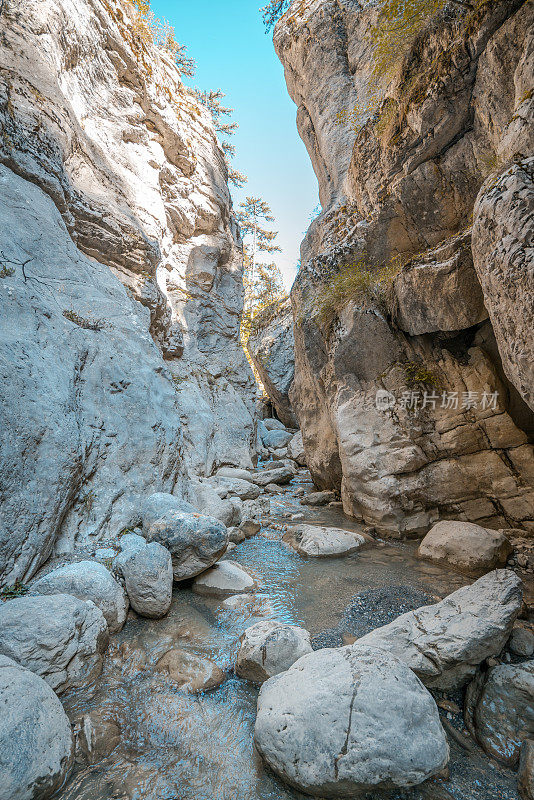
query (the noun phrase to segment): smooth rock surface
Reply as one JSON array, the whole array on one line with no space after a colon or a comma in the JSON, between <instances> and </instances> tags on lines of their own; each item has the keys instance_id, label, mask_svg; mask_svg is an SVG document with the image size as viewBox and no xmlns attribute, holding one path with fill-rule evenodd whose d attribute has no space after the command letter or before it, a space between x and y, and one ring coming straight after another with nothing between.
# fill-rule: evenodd
<instances>
[{"instance_id":1,"label":"smooth rock surface","mask_svg":"<svg viewBox=\"0 0 534 800\"><path fill-rule=\"evenodd\" d=\"M474 714L474 725L477 739L488 755L510 766L517 765L523 740L534 738L534 661L528 661L521 664L513 665L502 664L489 669Z\"/></svg>"},{"instance_id":2,"label":"smooth rock surface","mask_svg":"<svg viewBox=\"0 0 534 800\"><path fill-rule=\"evenodd\" d=\"M141 539L141 547L136 543L128 548L128 542L125 542L123 552L115 559L114 564L123 576L130 603L134 611L144 617L151 618L160 618L166 615L169 610L172 601L173 571L171 554L167 549L157 542L148 543L140 537L135 537Z\"/></svg>"},{"instance_id":3,"label":"smooth rock surface","mask_svg":"<svg viewBox=\"0 0 534 800\"><path fill-rule=\"evenodd\" d=\"M304 505L317 506L321 506L326 505L336 499L335 493L330 491L321 491L319 492L312 492L304 496L300 502Z\"/></svg>"},{"instance_id":4,"label":"smooth rock surface","mask_svg":"<svg viewBox=\"0 0 534 800\"><path fill-rule=\"evenodd\" d=\"M109 637L107 623L100 609L90 601L83 601L71 595L57 594L56 595L28 596L14 599L0 605L0 653L13 659L41 677L58 693L74 687L89 685L100 673L102 668L102 656L107 646Z\"/></svg>"},{"instance_id":5,"label":"smooth rock surface","mask_svg":"<svg viewBox=\"0 0 534 800\"><path fill-rule=\"evenodd\" d=\"M445 520L436 523L423 539L418 550L418 555L425 559L439 563L443 563L468 574L480 574L505 565L509 555L512 551L512 547L508 539L501 532L484 528L478 525L466 522Z\"/></svg>"},{"instance_id":6,"label":"smooth rock surface","mask_svg":"<svg viewBox=\"0 0 534 800\"><path fill-rule=\"evenodd\" d=\"M287 671L265 682L260 691L255 729L255 744L268 765L286 782L307 794L332 797L355 797L368 791L397 789L416 785L442 770L448 762L449 750L434 700L407 666L383 651L364 646L322 650L302 657Z\"/></svg>"},{"instance_id":7,"label":"smooth rock surface","mask_svg":"<svg viewBox=\"0 0 534 800\"><path fill-rule=\"evenodd\" d=\"M61 787L72 767L74 752L73 738L70 724L60 701L48 684L37 675L4 656L0 656L0 796L6 800L40 800L51 796Z\"/></svg>"},{"instance_id":8,"label":"smooth rock surface","mask_svg":"<svg viewBox=\"0 0 534 800\"><path fill-rule=\"evenodd\" d=\"M263 487L270 483L282 485L288 484L294 476L293 471L286 465L262 470L253 475L253 482L257 485Z\"/></svg>"},{"instance_id":9,"label":"smooth rock surface","mask_svg":"<svg viewBox=\"0 0 534 800\"><path fill-rule=\"evenodd\" d=\"M192 587L193 592L209 597L224 598L236 594L247 593L255 590L256 586L256 581L237 563L229 560L225 560L220 562L210 569L203 573L194 580Z\"/></svg>"},{"instance_id":10,"label":"smooth rock surface","mask_svg":"<svg viewBox=\"0 0 534 800\"><path fill-rule=\"evenodd\" d=\"M347 530L309 525L301 525L290 528L284 535L282 540L302 556L321 558L346 556L355 552L365 544L366 540L363 536Z\"/></svg>"},{"instance_id":11,"label":"smooth rock surface","mask_svg":"<svg viewBox=\"0 0 534 800\"><path fill-rule=\"evenodd\" d=\"M82 600L91 600L102 612L108 625L109 631L112 635L121 630L125 622L128 609L128 600L121 586L113 577L107 568L100 563L89 561L80 561L68 564L53 570L31 584L32 591L45 595L70 594Z\"/></svg>"},{"instance_id":12,"label":"smooth rock surface","mask_svg":"<svg viewBox=\"0 0 534 800\"><path fill-rule=\"evenodd\" d=\"M285 671L302 656L312 652L309 633L304 629L295 625L282 624L276 621L270 620L257 623L246 629L240 638L240 646L237 656L235 667L236 673L241 677L256 683L261 683L271 677Z\"/></svg>"},{"instance_id":13,"label":"smooth rock surface","mask_svg":"<svg viewBox=\"0 0 534 800\"><path fill-rule=\"evenodd\" d=\"M306 466L306 458L303 443L302 432L299 431L290 441L287 448L287 452L288 456L302 466Z\"/></svg>"},{"instance_id":14,"label":"smooth rock surface","mask_svg":"<svg viewBox=\"0 0 534 800\"><path fill-rule=\"evenodd\" d=\"M156 667L157 671L164 671L168 673L171 680L177 684L181 690L197 694L217 688L225 680L225 673L214 663L210 659L204 658L180 649L176 648L167 652L158 662Z\"/></svg>"},{"instance_id":15,"label":"smooth rock surface","mask_svg":"<svg viewBox=\"0 0 534 800\"><path fill-rule=\"evenodd\" d=\"M496 570L485 575L471 585L457 590L435 605L426 606L402 615L392 622L365 635L357 641L357 645L363 644L386 649L390 654L406 662L426 686L445 690L462 687L475 673L478 665L487 658L499 654L509 637L515 620L522 606L523 589L521 581L511 570Z\"/></svg>"},{"instance_id":16,"label":"smooth rock surface","mask_svg":"<svg viewBox=\"0 0 534 800\"><path fill-rule=\"evenodd\" d=\"M291 433L285 430L272 430L267 432L263 438L263 443L265 447L274 449L283 448L289 443L292 437Z\"/></svg>"}]
</instances>

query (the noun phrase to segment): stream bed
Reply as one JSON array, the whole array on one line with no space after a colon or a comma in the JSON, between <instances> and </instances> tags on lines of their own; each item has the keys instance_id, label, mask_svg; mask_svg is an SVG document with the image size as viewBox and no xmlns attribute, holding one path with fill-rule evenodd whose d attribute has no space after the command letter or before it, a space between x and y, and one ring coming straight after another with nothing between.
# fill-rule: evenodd
<instances>
[{"instance_id":1,"label":"stream bed","mask_svg":"<svg viewBox=\"0 0 534 800\"><path fill-rule=\"evenodd\" d=\"M304 483L293 482L289 490L272 497L272 512L259 534L237 546L228 556L243 565L260 583L253 600L232 609L219 600L200 597L187 588L175 589L170 613L162 620L147 620L131 615L122 631L111 639L100 678L94 686L69 692L61 698L72 721L78 723L86 713L96 712L102 720L113 722L121 731L112 754L92 765L79 759L68 781L57 797L63 800L289 800L305 796L289 788L265 769L252 744L258 688L234 675L232 671L239 636L248 625L269 617L308 628L317 647L325 631L337 629L347 604L360 592L369 592L369 607L364 615L370 628L388 621L388 609L372 601L374 589L390 593L400 605L392 616L423 603L413 603L413 594L425 593L427 603L437 600L468 582L465 577L415 558L415 543L378 542L342 559L304 559L281 543L284 527L293 513L304 513L306 522L360 530L337 509L303 507L292 491ZM478 748L472 753L451 741L450 778L430 781L416 789L391 795L398 799L517 800L516 774L490 761ZM179 689L166 673L153 669L162 655L174 646L211 659L228 674L226 681L216 690L195 696ZM461 728L461 719L450 716L451 724Z\"/></svg>"}]
</instances>

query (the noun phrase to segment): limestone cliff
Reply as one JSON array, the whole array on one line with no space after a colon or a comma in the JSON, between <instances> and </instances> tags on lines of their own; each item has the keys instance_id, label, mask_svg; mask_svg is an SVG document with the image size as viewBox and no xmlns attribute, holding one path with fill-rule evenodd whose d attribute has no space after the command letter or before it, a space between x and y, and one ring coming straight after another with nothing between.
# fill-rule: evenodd
<instances>
[{"instance_id":1,"label":"limestone cliff","mask_svg":"<svg viewBox=\"0 0 534 800\"><path fill-rule=\"evenodd\" d=\"M323 211L310 227L302 246L302 266L291 294L295 323L295 376L291 398L303 435L308 464L318 487L341 489L345 511L396 535L420 534L438 517L465 519L493 527L534 527L533 422L532 322L534 310L533 252L534 8L530 2L489 0L473 9L450 3L424 21L409 43L396 71L375 74L377 4L362 4L354 0L296 1L275 28L274 43L286 73L288 89L298 107L297 124L317 174ZM377 391L387 404L377 409ZM379 104L369 102L371 85Z\"/></svg>"},{"instance_id":2,"label":"limestone cliff","mask_svg":"<svg viewBox=\"0 0 534 800\"><path fill-rule=\"evenodd\" d=\"M1 304L2 436L0 450L0 581L7 583L30 577L55 548L66 550L77 542L114 533L134 522L142 495L159 490L187 493L188 473L209 474L219 464L250 466L254 439L253 380L238 339L243 290L241 242L232 213L225 163L209 113L183 84L171 56L155 46L134 5L124 0L6 0L0 19L0 284Z\"/></svg>"}]
</instances>

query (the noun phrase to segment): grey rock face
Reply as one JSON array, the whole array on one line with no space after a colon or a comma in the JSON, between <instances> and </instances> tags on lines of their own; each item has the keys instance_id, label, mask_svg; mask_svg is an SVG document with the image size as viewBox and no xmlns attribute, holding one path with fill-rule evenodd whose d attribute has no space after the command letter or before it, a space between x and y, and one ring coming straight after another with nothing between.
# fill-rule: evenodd
<instances>
[{"instance_id":1,"label":"grey rock face","mask_svg":"<svg viewBox=\"0 0 534 800\"><path fill-rule=\"evenodd\" d=\"M475 266L493 326L506 374L530 407L534 411L534 347L532 333L532 322L534 311L534 156L516 162L496 178L488 180L483 186L475 204L473 232L473 251Z\"/></svg>"},{"instance_id":2,"label":"grey rock face","mask_svg":"<svg viewBox=\"0 0 534 800\"><path fill-rule=\"evenodd\" d=\"M237 563L229 560L225 560L218 563L210 569L204 572L194 580L192 588L195 593L209 597L224 598L234 595L254 591L256 587L256 581Z\"/></svg>"},{"instance_id":3,"label":"grey rock face","mask_svg":"<svg viewBox=\"0 0 534 800\"><path fill-rule=\"evenodd\" d=\"M338 557L350 555L362 547L366 541L364 537L351 531L341 529L308 525L301 525L290 528L283 536L283 541L288 544L301 555L315 558Z\"/></svg>"},{"instance_id":4,"label":"grey rock face","mask_svg":"<svg viewBox=\"0 0 534 800\"><path fill-rule=\"evenodd\" d=\"M534 653L534 634L532 631L522 627L514 626L508 645L509 650L515 655L530 658Z\"/></svg>"},{"instance_id":5,"label":"grey rock face","mask_svg":"<svg viewBox=\"0 0 534 800\"><path fill-rule=\"evenodd\" d=\"M0 704L2 711L0 718L0 785L3 798L11 800L31 800L49 798L60 788L71 769L74 753L73 739L70 723L57 696L42 678L4 656L0 656Z\"/></svg>"},{"instance_id":6,"label":"grey rock face","mask_svg":"<svg viewBox=\"0 0 534 800\"><path fill-rule=\"evenodd\" d=\"M156 541L165 547L171 554L174 579L178 581L188 579L204 571L218 560L224 552L228 543L228 536L226 528L219 520L188 509L188 504L176 503L161 497L151 498L147 502L143 516L143 533L148 542Z\"/></svg>"},{"instance_id":7,"label":"grey rock face","mask_svg":"<svg viewBox=\"0 0 534 800\"><path fill-rule=\"evenodd\" d=\"M405 613L387 625L377 629L359 639L357 643L385 649L392 655L405 661L426 686L446 690L461 687L475 674L478 665L487 658L500 652L508 639L522 603L522 582L511 570L496 570L480 578L470 586L464 587L452 593L439 603Z\"/></svg>"},{"instance_id":8,"label":"grey rock face","mask_svg":"<svg viewBox=\"0 0 534 800\"><path fill-rule=\"evenodd\" d=\"M302 656L312 652L309 633L299 626L284 624L271 620L257 623L246 629L240 639L240 646L237 656L235 668L236 672L239 676L256 683L261 683L273 676L285 671Z\"/></svg>"},{"instance_id":9,"label":"grey rock face","mask_svg":"<svg viewBox=\"0 0 534 800\"><path fill-rule=\"evenodd\" d=\"M146 618L159 618L165 616L169 610L172 601L173 571L171 554L167 549L157 542L146 543L140 536L135 539L141 539L141 543L131 543L120 541L124 548L122 553L115 559L114 564L123 576L130 603L135 612Z\"/></svg>"},{"instance_id":10,"label":"grey rock face","mask_svg":"<svg viewBox=\"0 0 534 800\"><path fill-rule=\"evenodd\" d=\"M448 763L449 751L434 700L407 666L383 651L364 646L321 650L302 657L287 671L265 682L260 691L255 732L255 743L260 753L272 769L287 782L308 794L331 797L354 797L373 790L395 789L417 785L441 770Z\"/></svg>"},{"instance_id":11,"label":"grey rock face","mask_svg":"<svg viewBox=\"0 0 534 800\"><path fill-rule=\"evenodd\" d=\"M133 4L114 6L83 0L72 25L72 8L62 0L52 5L38 0L26 9L24 27L19 26L16 7L3 8L0 66L11 75L0 80L1 125L5 135L0 143L0 249L15 271L1 280L2 330L0 335L3 393L1 415L7 435L0 446L0 481L3 487L0 529L0 583L29 580L53 551L65 553L90 538L108 538L133 523L140 498L159 489L185 494L188 470L207 475L220 463L250 466L254 432L254 382L238 338L242 303L242 257L227 184L227 171L209 113L183 84L171 59L150 44L130 35L138 14Z\"/></svg>"},{"instance_id":12,"label":"grey rock face","mask_svg":"<svg viewBox=\"0 0 534 800\"><path fill-rule=\"evenodd\" d=\"M285 447L290 441L292 437L292 434L284 430L271 430L266 433L263 438L264 447L276 449Z\"/></svg>"},{"instance_id":13,"label":"grey rock face","mask_svg":"<svg viewBox=\"0 0 534 800\"><path fill-rule=\"evenodd\" d=\"M247 347L263 385L282 423L289 427L295 427L295 418L289 399L289 393L294 376L294 353L293 318L290 301L287 299L275 307L269 307L258 317L254 320L254 328L247 342Z\"/></svg>"},{"instance_id":14,"label":"grey rock face","mask_svg":"<svg viewBox=\"0 0 534 800\"><path fill-rule=\"evenodd\" d=\"M41 677L58 693L90 683L100 674L102 667L102 655L108 645L108 627L102 612L92 602L81 600L71 595L58 594L46 596L28 596L14 599L0 605L0 653L13 659Z\"/></svg>"},{"instance_id":15,"label":"grey rock face","mask_svg":"<svg viewBox=\"0 0 534 800\"><path fill-rule=\"evenodd\" d=\"M477 739L486 752L494 758L511 766L518 765L522 741L534 738L534 660L517 665L499 665L490 669L482 689L474 715L474 725Z\"/></svg>"},{"instance_id":16,"label":"grey rock face","mask_svg":"<svg viewBox=\"0 0 534 800\"><path fill-rule=\"evenodd\" d=\"M297 123L319 182L322 213L312 223L301 247L302 263L291 292L294 319L295 375L289 396L302 432L307 464L317 488L340 491L345 512L397 537L422 536L439 518L464 520L489 528L534 527L532 449L527 437L534 424L528 404L533 386L530 326L533 310L529 258L532 245L531 182L529 159L533 146L532 48L533 6L517 0L485 8L471 27L462 10L429 18L405 52L398 80L383 70L373 85L373 48L369 47L378 6L345 0L308 3L279 19L273 41L285 69L288 91L298 107ZM378 391L395 402L389 408L377 407ZM499 399L491 408L481 406L484 392ZM443 393L459 400L456 406L441 405ZM479 397L476 408L463 406L463 398ZM439 399L421 408L425 392ZM370 85L382 102L367 101ZM408 407L412 393L419 396L418 408Z\"/></svg>"},{"instance_id":17,"label":"grey rock face","mask_svg":"<svg viewBox=\"0 0 534 800\"><path fill-rule=\"evenodd\" d=\"M497 567L505 565L508 557L512 551L512 547L509 541L502 532L486 529L472 523L452 521L439 521L423 539L418 550L418 556L439 563L445 563L463 572L470 574L481 574Z\"/></svg>"},{"instance_id":18,"label":"grey rock face","mask_svg":"<svg viewBox=\"0 0 534 800\"><path fill-rule=\"evenodd\" d=\"M306 466L306 458L303 443L302 433L300 431L294 435L288 445L287 452L288 456L302 466Z\"/></svg>"},{"instance_id":19,"label":"grey rock face","mask_svg":"<svg viewBox=\"0 0 534 800\"><path fill-rule=\"evenodd\" d=\"M124 625L128 609L128 601L121 586L112 576L106 567L100 563L89 561L81 561L65 565L54 570L32 583L32 590L43 595L70 594L82 600L91 600L102 612L111 634L118 632Z\"/></svg>"}]
</instances>

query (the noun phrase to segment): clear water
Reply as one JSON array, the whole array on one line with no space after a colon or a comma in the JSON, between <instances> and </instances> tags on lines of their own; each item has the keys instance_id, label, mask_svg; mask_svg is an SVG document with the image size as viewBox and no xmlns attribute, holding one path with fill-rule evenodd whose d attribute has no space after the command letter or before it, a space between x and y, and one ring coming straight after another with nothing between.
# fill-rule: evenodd
<instances>
[{"instance_id":1,"label":"clear water","mask_svg":"<svg viewBox=\"0 0 534 800\"><path fill-rule=\"evenodd\" d=\"M252 745L258 688L234 676L231 671L239 635L250 623L267 617L304 625L313 635L336 625L347 603L360 590L404 583L442 597L467 582L464 577L415 559L414 546L381 543L344 559L303 559L280 543L287 515L298 512L306 514L306 520L359 530L337 510L302 507L292 493L276 497L275 513L258 535L235 548L229 557L241 563L256 577L260 585L253 602L238 610L229 610L219 601L197 597L188 589L175 590L171 613L163 620L130 619L121 633L112 638L102 675L95 686L62 697L73 722L96 708L120 726L120 743L109 757L94 765L78 764L59 796L62 800L257 800L295 800L304 796L282 784L264 768ZM506 770L490 766L487 758L468 756L457 746L450 782L434 781L420 789L396 797L474 800L517 797L514 776ZM167 674L153 670L158 659L173 646L209 657L227 672L228 678L217 690L196 697L179 690Z\"/></svg>"}]
</instances>

